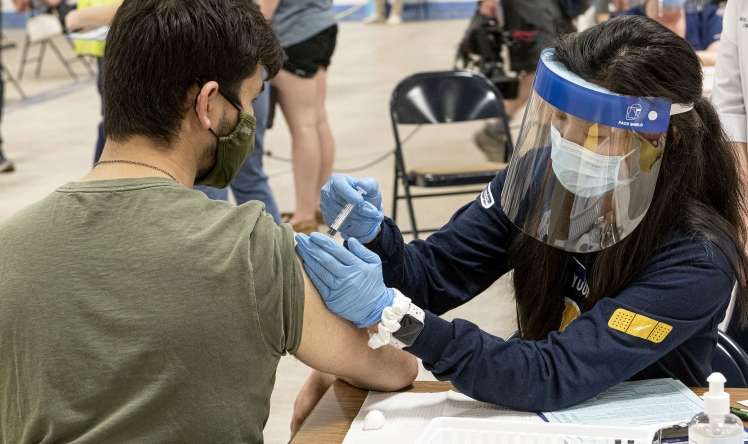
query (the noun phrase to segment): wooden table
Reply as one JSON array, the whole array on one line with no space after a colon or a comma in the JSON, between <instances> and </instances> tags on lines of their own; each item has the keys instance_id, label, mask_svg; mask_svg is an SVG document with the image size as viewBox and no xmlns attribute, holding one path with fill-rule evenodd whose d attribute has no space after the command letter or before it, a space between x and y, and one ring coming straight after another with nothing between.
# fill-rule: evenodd
<instances>
[{"instance_id":1,"label":"wooden table","mask_svg":"<svg viewBox=\"0 0 748 444\"><path fill-rule=\"evenodd\" d=\"M352 423L366 398L368 392L351 386L339 380L327 391L291 442L295 444L342 443ZM408 392L440 392L452 389L451 384L443 382L417 382ZM730 393L732 402L748 399L748 389L725 389ZM699 388L693 388L695 394L702 395L705 389ZM744 426L748 427L748 422L744 422Z\"/></svg>"}]
</instances>

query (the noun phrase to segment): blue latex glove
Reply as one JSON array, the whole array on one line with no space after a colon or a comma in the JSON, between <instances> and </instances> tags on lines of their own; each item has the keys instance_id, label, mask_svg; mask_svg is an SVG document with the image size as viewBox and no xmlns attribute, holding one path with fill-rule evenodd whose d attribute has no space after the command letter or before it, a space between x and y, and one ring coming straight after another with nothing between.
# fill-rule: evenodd
<instances>
[{"instance_id":1,"label":"blue latex glove","mask_svg":"<svg viewBox=\"0 0 748 444\"><path fill-rule=\"evenodd\" d=\"M348 240L348 250L329 237L320 233L312 233L311 237L301 234L296 235L297 244L296 249L304 262L304 268L330 310L337 315L350 321L360 328L367 327L380 321L383 310L392 304L394 299L394 291L384 285L381 261L377 255L369 250L354 238Z\"/></svg>"},{"instance_id":2,"label":"blue latex glove","mask_svg":"<svg viewBox=\"0 0 748 444\"><path fill-rule=\"evenodd\" d=\"M355 205L352 211L339 230L344 239L355 238L363 243L367 243L373 240L379 232L383 217L382 199L378 184L374 179L360 179L335 173L322 188L320 207L325 222L329 225L334 221L338 214L348 202ZM358 186L367 192L365 196L361 196L356 189Z\"/></svg>"}]
</instances>

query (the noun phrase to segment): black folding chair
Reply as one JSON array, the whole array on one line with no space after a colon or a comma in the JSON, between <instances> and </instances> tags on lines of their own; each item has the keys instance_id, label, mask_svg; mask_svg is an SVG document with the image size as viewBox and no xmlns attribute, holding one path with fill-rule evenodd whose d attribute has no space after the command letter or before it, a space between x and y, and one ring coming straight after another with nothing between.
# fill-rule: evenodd
<instances>
[{"instance_id":1,"label":"black folding chair","mask_svg":"<svg viewBox=\"0 0 748 444\"><path fill-rule=\"evenodd\" d=\"M712 371L721 372L725 377L727 381L726 386L737 388L744 388L748 387L748 354L744 351L740 345L724 332L718 330L718 341L712 361Z\"/></svg>"},{"instance_id":2,"label":"black folding chair","mask_svg":"<svg viewBox=\"0 0 748 444\"><path fill-rule=\"evenodd\" d=\"M473 165L453 166L436 169L407 169L403 153L403 143L398 129L399 125L427 125L474 121L498 118L509 136L509 118L505 111L501 94L492 82L480 74L466 71L440 71L415 74L401 81L394 90L391 97L390 111L395 143L395 172L392 217L396 222L399 201L405 199L413 230L402 232L418 238L420 233L433 232L437 229L418 229L412 199L479 193L480 189L469 189L457 191L413 193L411 187L434 188L486 184L492 180L500 169L505 168L505 164L490 162ZM505 159L509 159L514 148L510 135L505 144ZM404 191L401 195L400 185ZM466 141L466 147L471 143Z\"/></svg>"}]
</instances>

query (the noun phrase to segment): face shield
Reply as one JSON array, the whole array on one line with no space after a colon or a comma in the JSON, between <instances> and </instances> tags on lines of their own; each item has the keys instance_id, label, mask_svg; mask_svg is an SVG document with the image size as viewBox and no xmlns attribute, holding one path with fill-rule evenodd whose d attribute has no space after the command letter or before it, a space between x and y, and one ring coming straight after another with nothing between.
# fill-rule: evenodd
<instances>
[{"instance_id":1,"label":"face shield","mask_svg":"<svg viewBox=\"0 0 748 444\"><path fill-rule=\"evenodd\" d=\"M670 115L691 110L692 105L679 105L662 98L623 96L586 81L570 71L556 59L554 49L545 49L542 54L513 157L510 162L501 198L502 208L510 220L524 233L551 246L574 253L596 252L613 245L629 235L642 220L652 200L664 151Z\"/></svg>"}]
</instances>

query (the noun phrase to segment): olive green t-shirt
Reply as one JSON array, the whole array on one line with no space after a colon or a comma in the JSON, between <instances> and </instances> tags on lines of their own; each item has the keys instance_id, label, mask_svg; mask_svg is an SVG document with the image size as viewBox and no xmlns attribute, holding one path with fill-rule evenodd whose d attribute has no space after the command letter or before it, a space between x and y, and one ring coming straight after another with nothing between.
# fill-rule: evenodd
<instances>
[{"instance_id":1,"label":"olive green t-shirt","mask_svg":"<svg viewBox=\"0 0 748 444\"><path fill-rule=\"evenodd\" d=\"M257 201L237 207L207 199L204 195L161 177L70 183L0 225L0 441L4 443L160 443L167 442L212 443L261 442L278 361L285 352L294 353L300 343L303 313L303 278L293 249L293 234L288 225L278 227Z\"/></svg>"}]
</instances>

